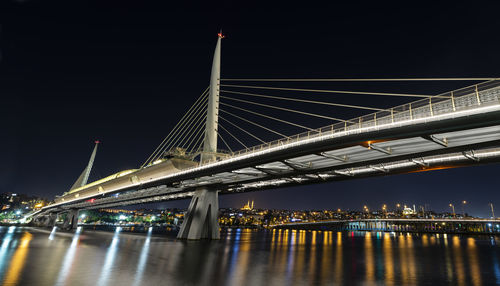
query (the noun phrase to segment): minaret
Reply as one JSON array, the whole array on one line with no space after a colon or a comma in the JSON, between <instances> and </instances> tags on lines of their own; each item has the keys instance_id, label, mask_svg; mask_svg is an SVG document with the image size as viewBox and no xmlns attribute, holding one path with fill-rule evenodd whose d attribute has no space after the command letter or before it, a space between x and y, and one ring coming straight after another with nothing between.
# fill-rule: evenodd
<instances>
[{"instance_id":1,"label":"minaret","mask_svg":"<svg viewBox=\"0 0 500 286\"><path fill-rule=\"evenodd\" d=\"M209 161L213 161L216 159L217 145L218 114L219 110L220 75L221 42L223 37L222 32L218 32L218 38L213 58L211 74L209 95L205 134L203 150L201 157L201 163Z\"/></svg>"},{"instance_id":2,"label":"minaret","mask_svg":"<svg viewBox=\"0 0 500 286\"><path fill-rule=\"evenodd\" d=\"M77 180L73 185L70 190L70 191L77 188L81 187L87 184L88 179L94 162L98 146L98 144L101 142L97 140L95 142L95 146L92 153L89 161L87 166L83 171Z\"/></svg>"}]
</instances>

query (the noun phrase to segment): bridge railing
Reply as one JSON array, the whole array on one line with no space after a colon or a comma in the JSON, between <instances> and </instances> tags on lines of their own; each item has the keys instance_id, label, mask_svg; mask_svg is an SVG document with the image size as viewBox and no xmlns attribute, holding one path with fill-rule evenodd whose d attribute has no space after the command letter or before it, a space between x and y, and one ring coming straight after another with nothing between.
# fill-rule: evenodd
<instances>
[{"instance_id":1,"label":"bridge railing","mask_svg":"<svg viewBox=\"0 0 500 286\"><path fill-rule=\"evenodd\" d=\"M282 146L301 141L321 136L342 133L346 134L355 133L363 128L393 124L425 118L428 118L476 108L482 106L496 105L500 104L500 80L492 80L456 90L440 94L424 99L394 107L386 110L373 113L348 120L345 122L333 124L310 131L279 139L263 144L240 150L232 153L232 158L264 150L278 146ZM209 161L204 164L213 163Z\"/></svg>"}]
</instances>

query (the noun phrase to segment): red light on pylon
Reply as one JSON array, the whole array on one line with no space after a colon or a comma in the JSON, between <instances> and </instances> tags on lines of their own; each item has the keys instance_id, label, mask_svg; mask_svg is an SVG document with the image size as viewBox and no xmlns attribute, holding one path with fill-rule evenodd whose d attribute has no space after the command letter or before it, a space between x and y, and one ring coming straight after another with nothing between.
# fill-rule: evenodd
<instances>
[{"instance_id":1,"label":"red light on pylon","mask_svg":"<svg viewBox=\"0 0 500 286\"><path fill-rule=\"evenodd\" d=\"M225 38L225 34L224 36L220 31L218 34L218 37L222 39L223 38Z\"/></svg>"},{"instance_id":2,"label":"red light on pylon","mask_svg":"<svg viewBox=\"0 0 500 286\"><path fill-rule=\"evenodd\" d=\"M96 139L95 144L97 144L101 143L98 139L97 141Z\"/></svg>"}]
</instances>

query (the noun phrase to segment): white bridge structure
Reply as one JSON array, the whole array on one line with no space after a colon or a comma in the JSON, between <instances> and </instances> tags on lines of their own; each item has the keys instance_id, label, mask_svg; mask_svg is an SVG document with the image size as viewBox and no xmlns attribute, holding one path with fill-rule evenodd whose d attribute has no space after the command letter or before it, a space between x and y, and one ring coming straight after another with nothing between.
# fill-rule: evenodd
<instances>
[{"instance_id":1,"label":"white bridge structure","mask_svg":"<svg viewBox=\"0 0 500 286\"><path fill-rule=\"evenodd\" d=\"M87 182L97 149L97 142L87 167L70 190L57 198L55 202L32 214L35 219L53 225L58 214L67 213L66 228L76 227L79 211L128 205L192 198L178 237L184 239L219 239L218 210L218 195L279 188L288 186L310 184L375 176L400 174L496 162L500 161L500 80L492 79L460 89L437 95L421 95L339 90L313 90L302 88L280 88L272 85L258 86L224 84L220 76L221 34L219 34L213 60L210 85L157 149L140 168L121 172L91 183ZM312 128L230 104L237 102L298 113L309 117L316 114L241 99L245 97L279 99L275 96L247 92L254 89L273 91L304 92L419 97L418 101L384 109L298 99L294 102L306 104L320 104L345 108L357 108L376 111L361 117L343 120L326 115L315 115L322 118L337 121L337 123L319 128ZM243 117L246 113L305 129L304 133L288 136ZM261 128L281 137L271 142L267 142L233 122L229 118ZM243 132L261 143L251 147L238 136L234 135L220 123ZM233 151L221 135L224 133L242 145L243 150ZM224 143L228 150L218 151L217 141ZM383 81L383 79L361 79L358 81ZM287 82L287 79L278 79L271 82ZM319 81L341 81L324 79ZM411 81L426 79L405 79ZM234 97L221 96L221 93Z\"/></svg>"}]
</instances>

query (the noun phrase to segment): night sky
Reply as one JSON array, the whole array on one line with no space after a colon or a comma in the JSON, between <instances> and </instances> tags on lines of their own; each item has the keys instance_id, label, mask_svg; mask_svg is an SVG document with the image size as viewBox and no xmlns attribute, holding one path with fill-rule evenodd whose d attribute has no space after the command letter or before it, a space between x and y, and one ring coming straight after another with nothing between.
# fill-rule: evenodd
<instances>
[{"instance_id":1,"label":"night sky","mask_svg":"<svg viewBox=\"0 0 500 286\"><path fill-rule=\"evenodd\" d=\"M146 1L21 1L3 1L0 5L0 132L0 192L29 193L51 198L68 190L86 165L95 139L102 140L91 178L98 179L118 171L140 166L208 84L213 51L219 29L227 35L222 44L222 78L393 78L416 77L498 77L500 64L499 7L492 3L474 6L453 3L409 6L357 2L353 4L323 6L310 1L300 6L278 1L273 5L244 1L182 6L161 5ZM426 204L438 211L446 210L451 201L461 213L460 201L468 200L467 211L475 215L489 216L488 202L500 206L500 194L498 184L499 164L331 183L220 197L221 207L239 207L253 198L257 207L301 209L361 209L364 204L375 210L383 204ZM370 89L377 91L434 94L465 86L472 82L393 84L389 86L342 86L355 90ZM365 98L362 102L368 106L387 107L409 101L392 98ZM188 206L186 201L164 203L168 207ZM345 120L360 114L337 111ZM316 128L327 124L312 122L302 122ZM287 130L289 135L301 131ZM310 87L315 85L295 84Z\"/></svg>"}]
</instances>

